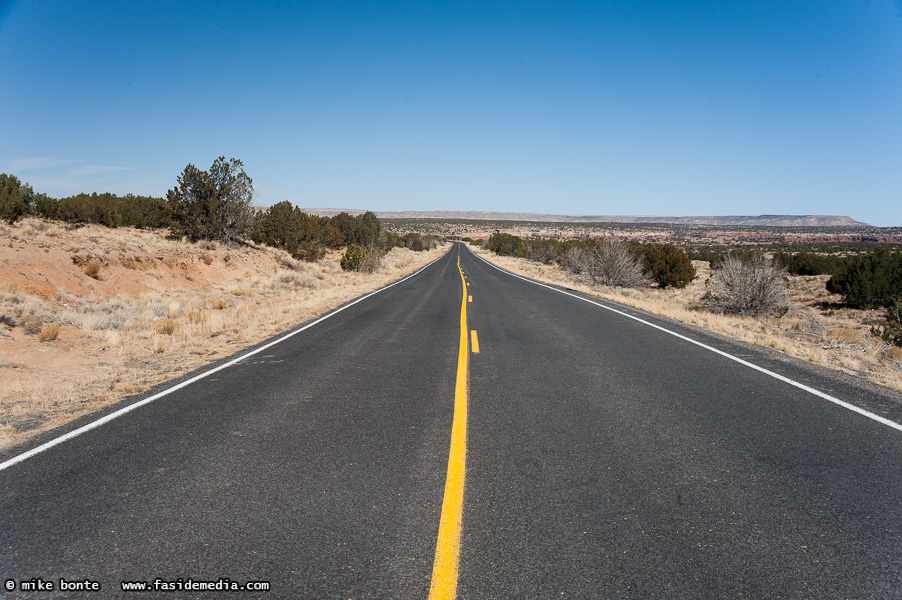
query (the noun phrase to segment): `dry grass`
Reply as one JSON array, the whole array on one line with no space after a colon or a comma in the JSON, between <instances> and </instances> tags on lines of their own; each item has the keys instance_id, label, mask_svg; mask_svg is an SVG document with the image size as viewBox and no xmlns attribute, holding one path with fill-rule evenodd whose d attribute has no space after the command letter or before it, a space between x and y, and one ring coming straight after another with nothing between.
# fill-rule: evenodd
<instances>
[{"instance_id":1,"label":"dry grass","mask_svg":"<svg viewBox=\"0 0 902 600\"><path fill-rule=\"evenodd\" d=\"M59 325L53 324L49 324L42 327L39 333L39 341L44 342L52 341L58 339L59 335L60 329Z\"/></svg>"},{"instance_id":2,"label":"dry grass","mask_svg":"<svg viewBox=\"0 0 902 600\"><path fill-rule=\"evenodd\" d=\"M473 251L487 260L505 269L543 282L566 286L586 293L634 307L750 343L770 348L815 364L865 378L873 382L902 391L902 354L871 334L869 329L880 321L882 312L851 309L840 306L840 296L828 293L824 287L828 276L790 277L788 286L789 308L784 315L769 317L757 317L716 314L699 308L706 293L711 272L707 262L693 262L700 276L684 289L630 289L603 287L591 287L575 281L560 268L511 257L499 256L480 248L472 247Z\"/></svg>"},{"instance_id":3,"label":"dry grass","mask_svg":"<svg viewBox=\"0 0 902 600\"><path fill-rule=\"evenodd\" d=\"M333 252L317 263L298 262L283 252L267 248L198 245L167 239L159 233L91 226L70 229L58 223L28 219L0 230L0 305L0 396L0 449L48 429L250 346L396 279L437 258L447 248L417 253L404 249L393 250L374 274L344 273L339 266L340 253ZM103 280L84 279L85 256L103 258ZM55 328L55 342L40 343Z\"/></svg>"},{"instance_id":4,"label":"dry grass","mask_svg":"<svg viewBox=\"0 0 902 600\"><path fill-rule=\"evenodd\" d=\"M102 265L99 261L95 259L90 259L85 265L83 269L84 274L94 279L100 279L100 273Z\"/></svg>"}]
</instances>

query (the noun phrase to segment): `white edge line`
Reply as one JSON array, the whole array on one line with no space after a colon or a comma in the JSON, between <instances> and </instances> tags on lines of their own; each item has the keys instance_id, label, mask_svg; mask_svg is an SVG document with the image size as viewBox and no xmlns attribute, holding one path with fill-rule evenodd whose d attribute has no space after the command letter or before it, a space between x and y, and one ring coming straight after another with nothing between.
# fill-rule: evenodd
<instances>
[{"instance_id":1,"label":"white edge line","mask_svg":"<svg viewBox=\"0 0 902 600\"><path fill-rule=\"evenodd\" d=\"M414 277L445 256L447 252L406 277L376 290L364 296L360 297L300 328L292 331L273 341L232 360L211 369L135 403L125 407L23 453L16 456L0 464L0 472L66 441L74 438L154 401L190 385L215 373L221 371L288 339L308 329L358 303Z\"/></svg>"},{"instance_id":2,"label":"white edge line","mask_svg":"<svg viewBox=\"0 0 902 600\"><path fill-rule=\"evenodd\" d=\"M897 430L902 431L902 425L801 383L732 355L713 347L632 315L595 301L513 273L497 266L468 249L473 255L494 268L506 274L594 305L641 323L696 345L750 368L770 376L842 407Z\"/></svg>"}]
</instances>

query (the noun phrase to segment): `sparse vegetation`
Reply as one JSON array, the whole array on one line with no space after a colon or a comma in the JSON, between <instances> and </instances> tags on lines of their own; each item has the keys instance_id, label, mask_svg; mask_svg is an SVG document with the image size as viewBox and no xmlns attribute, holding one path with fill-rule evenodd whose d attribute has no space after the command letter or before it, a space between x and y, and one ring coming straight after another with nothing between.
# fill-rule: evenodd
<instances>
[{"instance_id":1,"label":"sparse vegetation","mask_svg":"<svg viewBox=\"0 0 902 600\"><path fill-rule=\"evenodd\" d=\"M711 286L704 303L709 309L719 312L756 316L782 313L788 308L782 269L760 252L747 257L740 257L729 253L722 261L710 279Z\"/></svg>"},{"instance_id":2,"label":"sparse vegetation","mask_svg":"<svg viewBox=\"0 0 902 600\"><path fill-rule=\"evenodd\" d=\"M841 307L823 286L828 276L784 277L788 307L775 313L754 316L728 312L715 312L705 309L706 295L715 272L705 261L696 261L695 265L699 276L685 288L623 288L585 285L574 279L571 273L556 265L550 265L487 253L474 243L476 253L506 269L545 282L568 287L719 333L740 340L774 349L813 363L862 377L902 391L902 347L888 346L884 340L873 336L871 324L881 321L878 311Z\"/></svg>"},{"instance_id":3,"label":"sparse vegetation","mask_svg":"<svg viewBox=\"0 0 902 600\"><path fill-rule=\"evenodd\" d=\"M381 256L381 266L373 273L344 274L339 265L341 254L333 250L316 262L298 261L282 250L265 247L217 244L211 248L165 237L163 233L89 224L76 228L27 216L13 224L0 226L0 281L0 334L4 339L0 367L0 394L0 448L104 405L257 342L374 289L433 260L438 254L399 248ZM91 280L80 275L91 259L103 264L101 280ZM214 258L208 267L202 255Z\"/></svg>"}]
</instances>

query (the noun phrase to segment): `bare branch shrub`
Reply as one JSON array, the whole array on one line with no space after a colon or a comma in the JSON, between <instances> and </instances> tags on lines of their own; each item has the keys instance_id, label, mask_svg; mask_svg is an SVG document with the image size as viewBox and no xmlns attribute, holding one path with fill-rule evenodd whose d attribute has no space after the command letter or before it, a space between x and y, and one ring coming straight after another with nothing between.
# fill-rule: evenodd
<instances>
[{"instance_id":1,"label":"bare branch shrub","mask_svg":"<svg viewBox=\"0 0 902 600\"><path fill-rule=\"evenodd\" d=\"M569 249L564 258L565 267L576 275L578 279L590 285L601 285L613 287L635 288L648 287L651 283L651 279L643 273L639 260L630 250L625 243L613 240L605 240L591 247L576 246Z\"/></svg>"},{"instance_id":2,"label":"bare branch shrub","mask_svg":"<svg viewBox=\"0 0 902 600\"><path fill-rule=\"evenodd\" d=\"M715 312L749 315L765 315L785 312L788 307L783 269L762 254L756 253L743 258L730 254L725 256L719 268L715 270L709 282L710 288L704 300L705 307Z\"/></svg>"}]
</instances>

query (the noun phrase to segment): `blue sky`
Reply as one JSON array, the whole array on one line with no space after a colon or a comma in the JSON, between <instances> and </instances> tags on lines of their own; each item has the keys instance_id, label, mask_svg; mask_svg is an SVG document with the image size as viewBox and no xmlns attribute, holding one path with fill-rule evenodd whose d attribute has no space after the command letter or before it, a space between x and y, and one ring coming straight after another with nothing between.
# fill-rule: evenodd
<instances>
[{"instance_id":1,"label":"blue sky","mask_svg":"<svg viewBox=\"0 0 902 600\"><path fill-rule=\"evenodd\" d=\"M839 214L883 226L902 224L902 0L794 0L642 2L419 1L224 2L0 0L0 118L0 171L15 174L38 190L58 197L85 191L165 195L188 162L206 170L219 155L243 159L262 206L288 199L299 206L397 210L477 210L588 214L676 215Z\"/></svg>"}]
</instances>

